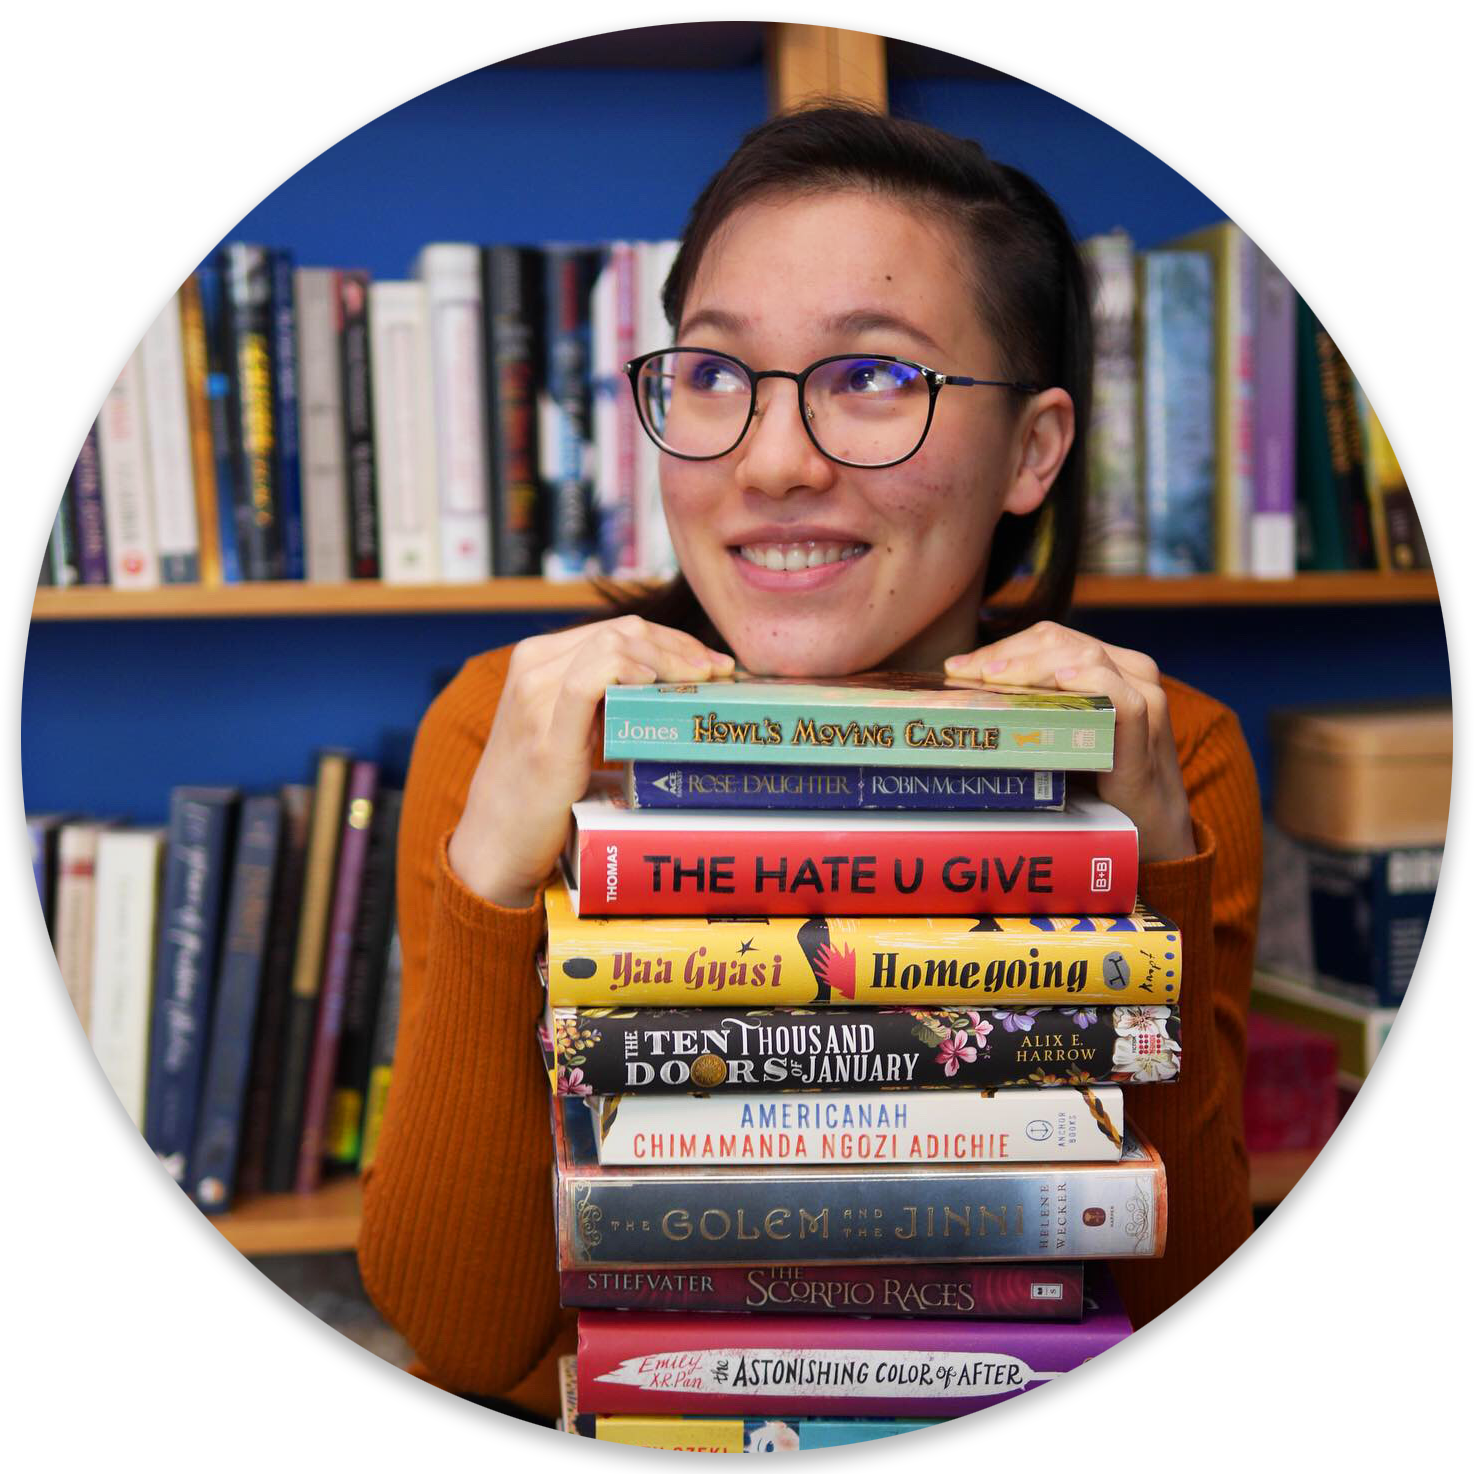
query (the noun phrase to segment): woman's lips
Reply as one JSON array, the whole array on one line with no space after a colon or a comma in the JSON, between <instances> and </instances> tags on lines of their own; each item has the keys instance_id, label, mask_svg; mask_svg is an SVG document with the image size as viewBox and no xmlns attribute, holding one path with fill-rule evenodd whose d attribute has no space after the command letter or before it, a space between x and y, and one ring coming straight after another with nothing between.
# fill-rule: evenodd
<instances>
[{"instance_id":1,"label":"woman's lips","mask_svg":"<svg viewBox=\"0 0 1474 1474\"><path fill-rule=\"evenodd\" d=\"M749 586L767 591L805 591L828 586L843 576L869 552L869 545L862 542L827 540L804 540L788 542L759 542L745 543L729 549L740 577Z\"/></svg>"}]
</instances>

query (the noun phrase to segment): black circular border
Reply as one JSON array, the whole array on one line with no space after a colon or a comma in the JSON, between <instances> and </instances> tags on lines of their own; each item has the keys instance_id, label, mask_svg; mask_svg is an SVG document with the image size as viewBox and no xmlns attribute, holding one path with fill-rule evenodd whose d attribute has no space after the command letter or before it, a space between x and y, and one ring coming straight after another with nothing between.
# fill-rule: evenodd
<instances>
[{"instance_id":1,"label":"black circular border","mask_svg":"<svg viewBox=\"0 0 1474 1474\"><path fill-rule=\"evenodd\" d=\"M1446 870L1441 874L1417 965L1384 1047L1340 1125L1295 1187L1255 1233L1184 1297L1110 1350L1045 1385L984 1410L903 1435L917 1451L949 1452L1050 1417L1166 1350L1258 1273L1332 1186L1384 1103L1419 1030L1451 931ZM57 1037L93 1109L147 1193L203 1260L263 1314L316 1355L394 1402L501 1447L549 1452L549 1430L512 1419L420 1380L354 1343L285 1294L222 1234L160 1164L107 1082L62 982L33 883L27 921L29 955ZM109 389L165 303L239 221L278 186L346 136L414 97L489 65L584 37L648 27L591 22L483 51L400 87L323 132L252 186L184 252L128 326L85 395L52 467L26 543L32 598L64 486ZM1166 143L1102 103L1024 63L906 27L872 24L852 29L950 52L1037 86L1114 128L1170 166L1237 223L1293 283L1353 369L1398 457L1430 551L1447 644L1447 605L1442 602L1453 565L1421 465L1381 382L1324 295L1275 238L1241 203ZM1048 53L1048 22L1041 22L1041 52Z\"/></svg>"}]
</instances>

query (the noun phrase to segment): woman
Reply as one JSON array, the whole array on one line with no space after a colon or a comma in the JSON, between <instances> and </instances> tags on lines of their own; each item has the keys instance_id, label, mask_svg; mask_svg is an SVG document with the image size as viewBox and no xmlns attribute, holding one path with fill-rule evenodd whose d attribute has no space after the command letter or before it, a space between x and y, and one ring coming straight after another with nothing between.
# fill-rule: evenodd
<instances>
[{"instance_id":1,"label":"woman","mask_svg":"<svg viewBox=\"0 0 1474 1474\"><path fill-rule=\"evenodd\" d=\"M634 366L645 427L660 446L662 498L683 578L627 613L473 658L432 706L419 732L404 802L399 861L403 1004L394 1086L377 1161L367 1180L360 1260L367 1289L440 1386L553 1416L555 1356L572 1348L572 1315L557 1308L546 1079L530 1041L542 1007L533 967L541 926L540 897L599 752L598 705L607 684L713 678L734 668L786 675L847 673L886 665L1111 695L1117 708L1116 764L1098 788L1139 826L1142 897L1182 925L1186 966L1183 1081L1134 1093L1131 1110L1168 1162L1172 1228L1165 1260L1119 1267L1118 1283L1139 1325L1215 1268L1251 1230L1239 1102L1259 863L1259 807L1251 762L1231 712L1160 674L1151 659L1063 628L1079 541L1090 358L1087 288L1078 253L1055 206L1031 181L949 134L842 106L783 116L755 129L697 200L663 297L676 345L702 351ZM1046 497L1053 507L1051 548L1033 605L982 630L980 609L1031 546ZM700 389L704 413L694 420L660 395L665 383Z\"/></svg>"}]
</instances>

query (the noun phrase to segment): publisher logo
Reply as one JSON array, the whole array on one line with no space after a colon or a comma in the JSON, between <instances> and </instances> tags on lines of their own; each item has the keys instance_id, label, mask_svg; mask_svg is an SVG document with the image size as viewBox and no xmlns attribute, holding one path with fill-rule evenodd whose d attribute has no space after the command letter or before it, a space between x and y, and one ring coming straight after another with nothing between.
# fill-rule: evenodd
<instances>
[{"instance_id":1,"label":"publisher logo","mask_svg":"<svg viewBox=\"0 0 1474 1474\"><path fill-rule=\"evenodd\" d=\"M1026 1128L1026 1134L1029 1140L1036 1142L1042 1142L1048 1140L1052 1134L1052 1127L1048 1121L1041 1119L1036 1119L1028 1122Z\"/></svg>"},{"instance_id":2,"label":"publisher logo","mask_svg":"<svg viewBox=\"0 0 1474 1474\"><path fill-rule=\"evenodd\" d=\"M1091 866L1091 892L1107 892L1111 889L1112 879L1112 861L1110 857L1097 857L1092 859Z\"/></svg>"},{"instance_id":3,"label":"publisher logo","mask_svg":"<svg viewBox=\"0 0 1474 1474\"><path fill-rule=\"evenodd\" d=\"M1059 1283L1045 1283L1035 1282L1030 1284L1030 1298L1034 1300L1044 1300L1061 1301L1063 1297L1063 1285Z\"/></svg>"}]
</instances>

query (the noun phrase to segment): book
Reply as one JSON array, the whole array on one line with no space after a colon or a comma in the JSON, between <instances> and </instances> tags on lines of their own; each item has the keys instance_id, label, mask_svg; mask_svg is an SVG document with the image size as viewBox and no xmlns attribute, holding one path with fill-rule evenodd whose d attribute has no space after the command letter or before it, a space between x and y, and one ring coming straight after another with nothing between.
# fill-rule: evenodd
<instances>
[{"instance_id":1,"label":"book","mask_svg":"<svg viewBox=\"0 0 1474 1474\"><path fill-rule=\"evenodd\" d=\"M224 579L220 532L220 491L217 482L215 449L212 438L209 345L199 273L193 273L180 287L178 299L183 352L188 428L198 544L199 581L206 586L218 586Z\"/></svg>"},{"instance_id":2,"label":"book","mask_svg":"<svg viewBox=\"0 0 1474 1474\"><path fill-rule=\"evenodd\" d=\"M1068 1004L1054 1007L854 1008L822 1010L802 1009L549 1007L542 1028L553 1090L572 1095L616 1095L802 1091L862 1087L981 1090L1033 1085L1172 1082L1182 1063L1179 1009L1161 1005L1100 1007Z\"/></svg>"},{"instance_id":3,"label":"book","mask_svg":"<svg viewBox=\"0 0 1474 1474\"><path fill-rule=\"evenodd\" d=\"M1172 921L1139 904L1130 915L1053 917L579 917L565 878L557 875L545 890L549 998L554 1005L668 1006L695 1003L728 1007L813 1004L932 1005L979 1003L1030 1005L1167 1004L1178 1002L1182 936Z\"/></svg>"},{"instance_id":4,"label":"book","mask_svg":"<svg viewBox=\"0 0 1474 1474\"><path fill-rule=\"evenodd\" d=\"M300 1193L312 1192L319 1185L325 1153L328 1112L336 1076L341 1027L378 782L378 767L373 761L354 761L348 774L342 831L338 847L336 873L302 1116L295 1190Z\"/></svg>"},{"instance_id":5,"label":"book","mask_svg":"<svg viewBox=\"0 0 1474 1474\"><path fill-rule=\"evenodd\" d=\"M491 576L493 562L487 410L486 401L483 286L480 248L471 244L437 243L424 246L416 259L413 275L425 284L438 487L439 571L442 580L460 582L483 580Z\"/></svg>"},{"instance_id":6,"label":"book","mask_svg":"<svg viewBox=\"0 0 1474 1474\"><path fill-rule=\"evenodd\" d=\"M579 1411L609 1414L727 1412L743 1414L958 1416L1008 1399L1074 1369L1130 1336L1132 1327L1106 1276L1092 1286L1095 1303L1079 1324L990 1321L696 1314L688 1315L590 1310L579 1312L577 1362Z\"/></svg>"},{"instance_id":7,"label":"book","mask_svg":"<svg viewBox=\"0 0 1474 1474\"><path fill-rule=\"evenodd\" d=\"M901 1262L823 1267L765 1265L709 1266L696 1270L565 1270L560 1273L560 1304L569 1307L695 1312L754 1312L769 1314L959 1317L1078 1321L1083 1313L1084 1264L1053 1261L1032 1264L914 1264Z\"/></svg>"},{"instance_id":8,"label":"book","mask_svg":"<svg viewBox=\"0 0 1474 1474\"><path fill-rule=\"evenodd\" d=\"M162 583L197 583L200 579L200 539L186 379L185 353L180 298L173 295L145 332L138 349L141 357L155 534Z\"/></svg>"},{"instance_id":9,"label":"book","mask_svg":"<svg viewBox=\"0 0 1474 1474\"><path fill-rule=\"evenodd\" d=\"M636 577L640 575L638 529L637 441L644 437L623 365L637 354L638 266L636 247L628 241L611 241L590 296L592 362L592 437L597 460L594 481L600 563L604 573L618 577Z\"/></svg>"},{"instance_id":10,"label":"book","mask_svg":"<svg viewBox=\"0 0 1474 1474\"><path fill-rule=\"evenodd\" d=\"M90 1024L96 895L96 858L98 837L105 824L95 821L68 821L61 826L57 838L53 939L58 967L79 1020L86 1032Z\"/></svg>"},{"instance_id":11,"label":"book","mask_svg":"<svg viewBox=\"0 0 1474 1474\"><path fill-rule=\"evenodd\" d=\"M1213 572L1215 552L1214 501L1216 451L1214 439L1214 286L1211 261L1205 253L1185 251L1146 251L1140 256L1142 468L1146 527L1146 571L1153 576L1172 577ZM1224 535L1221 518L1217 535Z\"/></svg>"},{"instance_id":12,"label":"book","mask_svg":"<svg viewBox=\"0 0 1474 1474\"><path fill-rule=\"evenodd\" d=\"M1349 453L1344 443L1346 429L1330 399L1340 394L1331 360L1335 347L1310 306L1302 299L1297 299L1296 354L1296 488L1299 549L1297 566L1304 571L1343 571L1352 567L1347 548L1348 530L1343 523L1340 478L1350 473Z\"/></svg>"},{"instance_id":13,"label":"book","mask_svg":"<svg viewBox=\"0 0 1474 1474\"><path fill-rule=\"evenodd\" d=\"M260 987L269 933L271 897L278 859L281 828L281 800L274 795L250 796L242 804L221 949L215 1007L186 1186L191 1197L207 1213L226 1211L232 1202Z\"/></svg>"},{"instance_id":14,"label":"book","mask_svg":"<svg viewBox=\"0 0 1474 1474\"><path fill-rule=\"evenodd\" d=\"M678 568L664 512L660 484L660 464L664 453L642 432L636 438L636 471L637 501L636 516L637 560L645 577L670 578ZM679 240L636 243L638 339L642 352L673 345L673 325L665 317L663 290L679 249Z\"/></svg>"},{"instance_id":15,"label":"book","mask_svg":"<svg viewBox=\"0 0 1474 1474\"><path fill-rule=\"evenodd\" d=\"M347 516L351 577L377 579L381 569L376 459L373 369L370 341L370 277L365 270L345 270L338 273L338 336L343 403L344 455L348 494Z\"/></svg>"},{"instance_id":16,"label":"book","mask_svg":"<svg viewBox=\"0 0 1474 1474\"><path fill-rule=\"evenodd\" d=\"M626 763L623 792L626 804L632 809L679 809L690 807L728 809L905 810L1045 810L1062 808L1065 798L1065 775L1058 770L983 771L720 762L665 763L642 761Z\"/></svg>"},{"instance_id":17,"label":"book","mask_svg":"<svg viewBox=\"0 0 1474 1474\"><path fill-rule=\"evenodd\" d=\"M643 1095L588 1097L585 1102L593 1118L598 1161L610 1166L747 1164L762 1165L796 1164L1105 1161L1120 1160L1124 1109L1118 1085L959 1092L893 1090L787 1095L741 1094L672 1096Z\"/></svg>"},{"instance_id":18,"label":"book","mask_svg":"<svg viewBox=\"0 0 1474 1474\"><path fill-rule=\"evenodd\" d=\"M1250 1003L1252 1010L1330 1036L1336 1043L1339 1077L1354 1087L1364 1083L1396 1019L1397 1008L1370 1006L1330 994L1302 981L1259 967L1254 973Z\"/></svg>"},{"instance_id":19,"label":"book","mask_svg":"<svg viewBox=\"0 0 1474 1474\"><path fill-rule=\"evenodd\" d=\"M609 686L605 696L604 760L709 760L735 756L755 762L842 765L882 755L887 766L958 769L1031 769L1109 771L1113 761L1114 709L1106 696L999 686L930 674L886 671L816 682L805 679L755 678L742 673L728 680L680 685Z\"/></svg>"},{"instance_id":20,"label":"book","mask_svg":"<svg viewBox=\"0 0 1474 1474\"><path fill-rule=\"evenodd\" d=\"M44 922L54 944L55 930L55 901L58 843L61 827L69 816L58 814L27 814L26 821L29 847L33 874Z\"/></svg>"},{"instance_id":21,"label":"book","mask_svg":"<svg viewBox=\"0 0 1474 1474\"><path fill-rule=\"evenodd\" d=\"M148 589L158 587L161 581L155 527L146 419L141 346L128 359L104 402L97 423L101 491L104 514L109 585L121 589Z\"/></svg>"},{"instance_id":22,"label":"book","mask_svg":"<svg viewBox=\"0 0 1474 1474\"><path fill-rule=\"evenodd\" d=\"M239 419L235 404L235 390L229 304L221 267L205 263L194 273L203 321L208 371L206 385L215 481L217 521L222 581L231 584L243 580L244 572L238 537L238 505Z\"/></svg>"},{"instance_id":23,"label":"book","mask_svg":"<svg viewBox=\"0 0 1474 1474\"><path fill-rule=\"evenodd\" d=\"M194 1140L216 984L226 878L229 869L239 795L233 788L183 787L172 789L154 981L146 1139L175 1181L184 1184L189 1178L189 1156Z\"/></svg>"},{"instance_id":24,"label":"book","mask_svg":"<svg viewBox=\"0 0 1474 1474\"><path fill-rule=\"evenodd\" d=\"M300 267L293 273L299 373L300 466L304 544L305 576L311 582L343 582L349 577L347 473L345 455L343 390L337 331L339 275L332 269Z\"/></svg>"},{"instance_id":25,"label":"book","mask_svg":"<svg viewBox=\"0 0 1474 1474\"><path fill-rule=\"evenodd\" d=\"M115 829L99 834L95 872L96 895L92 993L89 1038L102 1069L136 1128L144 1130L147 1099L155 941L165 837L164 828Z\"/></svg>"},{"instance_id":26,"label":"book","mask_svg":"<svg viewBox=\"0 0 1474 1474\"><path fill-rule=\"evenodd\" d=\"M849 813L839 817L816 811L741 812L692 809L653 814L631 809L608 786L597 785L572 806L572 826L564 859L582 916L695 915L1032 915L1129 912L1135 902L1137 874L1137 832L1128 817L1090 792L1072 796L1058 812Z\"/></svg>"},{"instance_id":27,"label":"book","mask_svg":"<svg viewBox=\"0 0 1474 1474\"><path fill-rule=\"evenodd\" d=\"M1405 477L1389 440L1377 414L1357 384L1355 398L1365 451L1365 487L1371 513L1379 568L1383 571L1399 572L1432 568L1430 554Z\"/></svg>"},{"instance_id":28,"label":"book","mask_svg":"<svg viewBox=\"0 0 1474 1474\"><path fill-rule=\"evenodd\" d=\"M73 486L75 471L63 490L48 541L42 581L61 588L73 587L82 580L76 532L75 497Z\"/></svg>"},{"instance_id":29,"label":"book","mask_svg":"<svg viewBox=\"0 0 1474 1474\"><path fill-rule=\"evenodd\" d=\"M102 490L98 424L94 423L82 443L69 485L73 496L80 578L82 585L105 586L109 581L104 502Z\"/></svg>"},{"instance_id":30,"label":"book","mask_svg":"<svg viewBox=\"0 0 1474 1474\"><path fill-rule=\"evenodd\" d=\"M1161 1158L1128 1128L1120 1161L1105 1163L974 1163L753 1166L603 1166L597 1162L592 1118L583 1102L559 1096L553 1099L556 1172L556 1211L560 1268L652 1268L674 1264L808 1264L1160 1257L1166 1241L1166 1183Z\"/></svg>"},{"instance_id":31,"label":"book","mask_svg":"<svg viewBox=\"0 0 1474 1474\"><path fill-rule=\"evenodd\" d=\"M270 253L273 411L275 432L274 481L281 529L282 574L286 579L301 580L305 577L304 529L302 499L300 430L300 398L293 260L291 253L277 248Z\"/></svg>"},{"instance_id":32,"label":"book","mask_svg":"<svg viewBox=\"0 0 1474 1474\"><path fill-rule=\"evenodd\" d=\"M1336 1041L1328 1035L1251 1007L1246 1020L1247 1062L1243 1095L1244 1141L1250 1155L1285 1151L1318 1152L1332 1136L1340 1117Z\"/></svg>"},{"instance_id":33,"label":"book","mask_svg":"<svg viewBox=\"0 0 1474 1474\"><path fill-rule=\"evenodd\" d=\"M366 1171L375 1158L389 1091L398 1026L402 965L402 956L397 927L391 933L365 1097L359 1165L361 1171Z\"/></svg>"},{"instance_id":34,"label":"book","mask_svg":"<svg viewBox=\"0 0 1474 1474\"><path fill-rule=\"evenodd\" d=\"M1253 500L1250 504L1245 555L1247 573L1255 577L1290 578L1296 571L1295 526L1296 390L1296 356L1297 298L1286 277L1262 251L1258 251L1254 386Z\"/></svg>"},{"instance_id":35,"label":"book","mask_svg":"<svg viewBox=\"0 0 1474 1474\"><path fill-rule=\"evenodd\" d=\"M494 575L533 577L540 573L544 543L539 440L539 386L544 363L542 255L535 246L493 245L486 248L483 259L483 293L486 316L486 371L491 457L490 502Z\"/></svg>"},{"instance_id":36,"label":"book","mask_svg":"<svg viewBox=\"0 0 1474 1474\"><path fill-rule=\"evenodd\" d=\"M1139 378L1135 337L1136 287L1133 243L1126 231L1118 229L1082 241L1081 249L1092 275L1091 311L1094 345L1092 372L1092 413L1086 441L1090 472L1081 567L1088 572L1129 575L1144 571L1145 533L1139 446Z\"/></svg>"},{"instance_id":37,"label":"book","mask_svg":"<svg viewBox=\"0 0 1474 1474\"><path fill-rule=\"evenodd\" d=\"M385 583L431 583L439 577L438 480L428 303L424 283L408 281L374 281L369 286L369 327L373 385L373 424L379 546L379 575Z\"/></svg>"}]
</instances>

